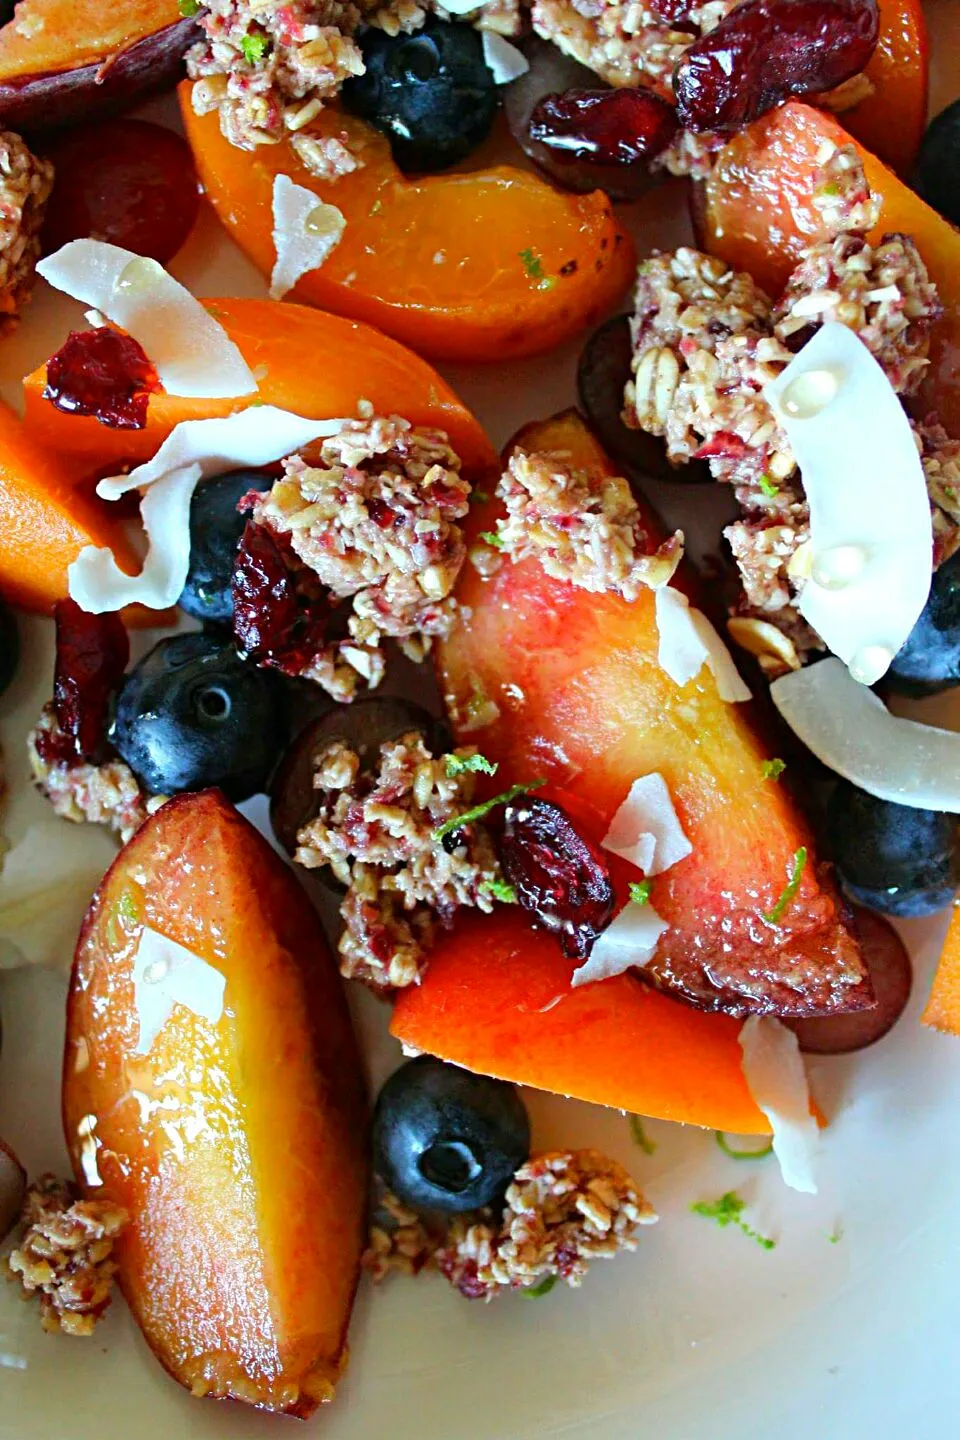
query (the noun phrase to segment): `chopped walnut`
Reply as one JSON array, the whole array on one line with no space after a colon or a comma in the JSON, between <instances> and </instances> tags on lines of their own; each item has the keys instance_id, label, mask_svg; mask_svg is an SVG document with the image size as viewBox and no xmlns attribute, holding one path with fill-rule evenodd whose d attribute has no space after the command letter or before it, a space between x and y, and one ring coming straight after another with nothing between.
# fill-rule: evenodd
<instances>
[{"instance_id":1,"label":"chopped walnut","mask_svg":"<svg viewBox=\"0 0 960 1440\"><path fill-rule=\"evenodd\" d=\"M117 1267L112 1255L115 1240L129 1219L125 1210L107 1201L84 1201L77 1198L74 1189L46 1174L28 1189L21 1215L22 1234L5 1262L9 1277L19 1281L25 1295L39 1294L42 1327L49 1332L61 1332L74 1336L89 1336L109 1305L112 1281Z\"/></svg>"},{"instance_id":2,"label":"chopped walnut","mask_svg":"<svg viewBox=\"0 0 960 1440\"><path fill-rule=\"evenodd\" d=\"M327 646L303 673L341 700L351 699L359 676L373 689L383 677L382 638L394 637L413 660L423 660L435 638L448 635L457 609L451 593L467 553L458 521L468 512L469 484L459 475L460 462L442 432L414 428L398 417L372 417L346 424L338 434L323 441L318 464L296 455L284 462L284 475L267 494L253 498L253 519L287 542L297 559L335 603L350 600L347 639Z\"/></svg>"},{"instance_id":3,"label":"chopped walnut","mask_svg":"<svg viewBox=\"0 0 960 1440\"><path fill-rule=\"evenodd\" d=\"M487 1217L457 1216L451 1221L445 1240L433 1256L433 1264L465 1297L489 1300L509 1289L526 1289L553 1277L575 1287L581 1284L591 1260L637 1248L639 1228L658 1218L623 1167L592 1149L574 1152L551 1152L533 1157L518 1170L508 1190L500 1226Z\"/></svg>"},{"instance_id":4,"label":"chopped walnut","mask_svg":"<svg viewBox=\"0 0 960 1440\"><path fill-rule=\"evenodd\" d=\"M935 415L931 414L922 422L913 425L930 496L934 529L935 565L939 566L960 548L960 440L951 439Z\"/></svg>"},{"instance_id":5,"label":"chopped walnut","mask_svg":"<svg viewBox=\"0 0 960 1440\"><path fill-rule=\"evenodd\" d=\"M716 132L697 132L687 129L681 129L676 134L670 144L649 162L651 171L665 170L675 177L702 180L708 177L712 169L716 155L729 137Z\"/></svg>"},{"instance_id":6,"label":"chopped walnut","mask_svg":"<svg viewBox=\"0 0 960 1440\"><path fill-rule=\"evenodd\" d=\"M435 831L471 806L475 774L459 768L452 777L448 772L450 756L432 757L419 733L412 732L381 746L377 771L362 772L359 755L341 742L334 743L318 758L313 785L322 797L320 813L299 831L295 861L309 869L329 866L337 880L348 888L340 909L345 927L339 943L342 973L382 994L418 982L438 925L448 924L458 908L471 905L489 913L494 903L491 887L502 877L490 838L482 825L474 823L438 842ZM475 754L471 748L452 752L458 760Z\"/></svg>"},{"instance_id":7,"label":"chopped walnut","mask_svg":"<svg viewBox=\"0 0 960 1440\"><path fill-rule=\"evenodd\" d=\"M118 759L110 759L98 764L80 760L66 761L48 758L45 737L57 737L58 727L52 706L47 706L28 737L28 755L34 783L51 803L58 816L76 823L86 822L105 825L117 834L125 844L150 815L164 803L165 797L146 796L128 765Z\"/></svg>"},{"instance_id":8,"label":"chopped walnut","mask_svg":"<svg viewBox=\"0 0 960 1440\"><path fill-rule=\"evenodd\" d=\"M534 0L531 15L534 31L614 86L633 86L646 83L669 91L675 66L695 37L689 30L672 30L653 7L633 0Z\"/></svg>"},{"instance_id":9,"label":"chopped walnut","mask_svg":"<svg viewBox=\"0 0 960 1440\"><path fill-rule=\"evenodd\" d=\"M367 1248L362 1259L363 1267L369 1271L375 1283L380 1283L392 1273L415 1276L430 1263L441 1238L440 1234L427 1228L417 1213L407 1207L389 1191L384 1190L379 1197L374 1222L370 1228Z\"/></svg>"},{"instance_id":10,"label":"chopped walnut","mask_svg":"<svg viewBox=\"0 0 960 1440\"><path fill-rule=\"evenodd\" d=\"M53 186L54 170L50 163L35 156L20 137L13 132L0 130L0 329L9 327L29 298L35 281L35 268L41 252L40 233L47 202Z\"/></svg>"},{"instance_id":11,"label":"chopped walnut","mask_svg":"<svg viewBox=\"0 0 960 1440\"><path fill-rule=\"evenodd\" d=\"M655 587L669 582L683 554L683 536L678 532L651 554L650 542L627 480L573 467L567 454L556 452L525 452L519 449L512 454L498 484L497 495L506 503L507 517L498 522L496 540L499 553L516 561L535 556L548 574L593 592L615 591L633 601L643 587Z\"/></svg>"}]
</instances>

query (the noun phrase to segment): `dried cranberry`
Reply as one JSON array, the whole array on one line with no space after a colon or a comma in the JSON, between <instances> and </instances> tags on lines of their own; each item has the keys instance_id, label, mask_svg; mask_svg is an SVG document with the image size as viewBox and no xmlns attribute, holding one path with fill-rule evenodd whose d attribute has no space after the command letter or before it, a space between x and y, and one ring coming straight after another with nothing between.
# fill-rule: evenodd
<instances>
[{"instance_id":1,"label":"dried cranberry","mask_svg":"<svg viewBox=\"0 0 960 1440\"><path fill-rule=\"evenodd\" d=\"M515 888L519 904L536 915L541 925L560 934L563 953L572 959L586 956L595 940L611 921L615 899L609 869L599 850L576 830L569 816L559 805L537 798L524 798L507 806L500 846L500 861L509 883Z\"/></svg>"},{"instance_id":2,"label":"dried cranberry","mask_svg":"<svg viewBox=\"0 0 960 1440\"><path fill-rule=\"evenodd\" d=\"M73 239L88 237L109 242L166 264L182 246L195 223L199 200L198 183L190 148L181 136L154 123L125 119L71 127L47 143L44 152L54 162L56 178L46 213L42 238L45 253L51 253Z\"/></svg>"},{"instance_id":3,"label":"dried cranberry","mask_svg":"<svg viewBox=\"0 0 960 1440\"><path fill-rule=\"evenodd\" d=\"M579 161L595 164L634 165L655 157L670 143L678 127L676 112L672 106L650 91L637 88L573 90L545 96L534 108L530 121L530 135L533 140L549 147L559 161L572 163Z\"/></svg>"},{"instance_id":4,"label":"dried cranberry","mask_svg":"<svg viewBox=\"0 0 960 1440\"><path fill-rule=\"evenodd\" d=\"M697 0L648 0L649 8L662 20L672 26L677 26L688 28L693 25L689 15Z\"/></svg>"},{"instance_id":5,"label":"dried cranberry","mask_svg":"<svg viewBox=\"0 0 960 1440\"><path fill-rule=\"evenodd\" d=\"M102 751L108 727L111 702L122 680L129 657L129 644L126 631L118 615L112 613L93 615L82 610L73 599L65 598L55 608L56 636L56 654L54 678L54 708L60 733L57 759L95 759Z\"/></svg>"},{"instance_id":6,"label":"dried cranberry","mask_svg":"<svg viewBox=\"0 0 960 1440\"><path fill-rule=\"evenodd\" d=\"M876 46L879 29L878 0L746 0L685 51L675 70L674 87L681 124L695 131L735 132L792 96L828 91L864 70Z\"/></svg>"},{"instance_id":7,"label":"dried cranberry","mask_svg":"<svg viewBox=\"0 0 960 1440\"><path fill-rule=\"evenodd\" d=\"M92 416L109 428L142 429L146 424L149 395L160 389L156 372L139 344L131 337L105 326L83 332L72 332L64 344L48 362L44 397L60 410L82 416Z\"/></svg>"},{"instance_id":8,"label":"dried cranberry","mask_svg":"<svg viewBox=\"0 0 960 1440\"><path fill-rule=\"evenodd\" d=\"M259 664L270 666L291 675L299 674L323 645L326 614L316 614L316 606L307 606L298 592L295 571L276 536L265 527L249 520L238 546L233 578L233 628L239 651Z\"/></svg>"}]
</instances>

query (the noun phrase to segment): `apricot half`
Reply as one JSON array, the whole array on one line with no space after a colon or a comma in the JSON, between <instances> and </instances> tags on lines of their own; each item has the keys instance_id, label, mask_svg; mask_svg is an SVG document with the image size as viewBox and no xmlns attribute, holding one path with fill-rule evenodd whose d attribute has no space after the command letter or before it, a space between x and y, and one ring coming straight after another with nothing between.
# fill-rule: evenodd
<instances>
[{"instance_id":1,"label":"apricot half","mask_svg":"<svg viewBox=\"0 0 960 1440\"><path fill-rule=\"evenodd\" d=\"M586 327L625 291L632 278L635 256L632 244L615 219L609 199L599 191L583 196L562 193L535 176L508 166L407 180L395 166L387 139L360 120L329 107L311 125L316 134L347 135L349 145L363 160L362 168L333 182L318 180L302 165L289 143L261 147L251 154L235 148L223 136L215 113L199 117L192 111L190 83L180 86L181 111L203 187L227 230L265 276L274 266L272 195L275 176L281 173L342 211L347 223L343 239L320 270L309 273L297 285L291 297L375 325L430 357L473 361L501 360L547 351Z\"/></svg>"},{"instance_id":2,"label":"apricot half","mask_svg":"<svg viewBox=\"0 0 960 1440\"><path fill-rule=\"evenodd\" d=\"M108 1199L126 1208L131 1219L118 1244L119 1283L149 1344L173 1377L195 1394L239 1399L259 1407L304 1416L332 1395L346 1356L346 1338L364 1237L368 1178L366 1116L359 1060L339 976L312 907L292 874L255 830L214 790L175 798L146 823L110 868L86 916L75 956L68 1003L63 1085L63 1126L78 1182L87 1196ZM191 1003L190 985L182 987L152 1043L142 1043L143 991L164 976L134 977L135 958L145 927L175 941L224 978L221 1015Z\"/></svg>"}]
</instances>

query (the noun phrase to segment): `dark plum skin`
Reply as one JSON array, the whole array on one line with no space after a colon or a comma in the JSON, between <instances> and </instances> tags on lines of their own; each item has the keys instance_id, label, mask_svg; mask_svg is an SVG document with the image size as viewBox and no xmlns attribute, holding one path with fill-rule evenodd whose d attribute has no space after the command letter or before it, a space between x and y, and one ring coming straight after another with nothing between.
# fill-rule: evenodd
<instances>
[{"instance_id":1,"label":"dark plum skin","mask_svg":"<svg viewBox=\"0 0 960 1440\"><path fill-rule=\"evenodd\" d=\"M960 856L955 815L909 807L876 798L841 779L828 802L825 819L825 832L843 887L856 902L889 915L903 917L928 915L950 903L960 881Z\"/></svg>"},{"instance_id":2,"label":"dark plum skin","mask_svg":"<svg viewBox=\"0 0 960 1440\"><path fill-rule=\"evenodd\" d=\"M919 696L938 692L960 683L960 552L957 552L934 573L928 600L909 637L894 659L885 679L886 688L906 695Z\"/></svg>"},{"instance_id":3,"label":"dark plum skin","mask_svg":"<svg viewBox=\"0 0 960 1440\"><path fill-rule=\"evenodd\" d=\"M526 1110L514 1085L476 1074L424 1055L402 1065L385 1083L376 1102L373 1121L374 1168L389 1190L417 1211L458 1213L500 1203L514 1174L530 1155L530 1127Z\"/></svg>"},{"instance_id":4,"label":"dark plum skin","mask_svg":"<svg viewBox=\"0 0 960 1440\"><path fill-rule=\"evenodd\" d=\"M864 70L875 49L879 32L878 0L745 0L683 53L673 76L680 123L691 130L734 133L791 97L831 90Z\"/></svg>"},{"instance_id":5,"label":"dark plum skin","mask_svg":"<svg viewBox=\"0 0 960 1440\"><path fill-rule=\"evenodd\" d=\"M186 583L178 604L189 614L203 621L230 624L233 617L232 579L237 548L247 520L236 508L243 496L253 490L267 490L272 482L260 470L236 470L206 481L195 489L190 508L190 565Z\"/></svg>"},{"instance_id":6,"label":"dark plum skin","mask_svg":"<svg viewBox=\"0 0 960 1440\"><path fill-rule=\"evenodd\" d=\"M956 100L930 122L922 143L914 174L916 188L927 203L955 225L960 226L960 100Z\"/></svg>"},{"instance_id":7,"label":"dark plum skin","mask_svg":"<svg viewBox=\"0 0 960 1440\"><path fill-rule=\"evenodd\" d=\"M129 673L117 699L115 718L110 737L115 748L150 794L167 794L218 787L235 803L263 789L286 737L275 677L241 660L234 650L214 634L194 633L162 639Z\"/></svg>"},{"instance_id":8,"label":"dark plum skin","mask_svg":"<svg viewBox=\"0 0 960 1440\"><path fill-rule=\"evenodd\" d=\"M397 164L407 172L436 172L466 159L489 134L499 103L495 81L484 59L481 36L469 25L445 22L431 16L417 33L390 36L382 29L370 28L358 38L367 72L344 83L341 94L344 107L388 135Z\"/></svg>"},{"instance_id":9,"label":"dark plum skin","mask_svg":"<svg viewBox=\"0 0 960 1440\"><path fill-rule=\"evenodd\" d=\"M0 696L8 688L16 672L19 659L19 634L15 617L8 605L0 597Z\"/></svg>"}]
</instances>

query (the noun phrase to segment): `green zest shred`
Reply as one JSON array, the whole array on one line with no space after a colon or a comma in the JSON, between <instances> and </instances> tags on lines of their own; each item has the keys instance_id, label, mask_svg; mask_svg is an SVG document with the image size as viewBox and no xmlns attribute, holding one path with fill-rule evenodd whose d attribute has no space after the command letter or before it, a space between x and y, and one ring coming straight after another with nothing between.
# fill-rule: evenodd
<instances>
[{"instance_id":1,"label":"green zest shred","mask_svg":"<svg viewBox=\"0 0 960 1440\"><path fill-rule=\"evenodd\" d=\"M649 899L651 888L651 880L645 879L640 882L631 882L629 888L630 902L639 905L645 905Z\"/></svg>"},{"instance_id":2,"label":"green zest shred","mask_svg":"<svg viewBox=\"0 0 960 1440\"><path fill-rule=\"evenodd\" d=\"M771 924L777 924L798 891L807 860L807 848L802 846L795 852L792 872L789 880L772 910L764 913L764 919Z\"/></svg>"},{"instance_id":3,"label":"green zest shred","mask_svg":"<svg viewBox=\"0 0 960 1440\"><path fill-rule=\"evenodd\" d=\"M749 1238L753 1240L765 1250L772 1250L776 1245L776 1241L760 1234L746 1223L743 1218L743 1212L746 1208L746 1201L735 1192L726 1192L718 1200L709 1202L703 1201L693 1203L690 1208L693 1213L714 1221L721 1228L733 1225Z\"/></svg>"},{"instance_id":4,"label":"green zest shred","mask_svg":"<svg viewBox=\"0 0 960 1440\"><path fill-rule=\"evenodd\" d=\"M468 500L468 504L484 504L488 502L490 498L489 492L479 487L474 487L471 491Z\"/></svg>"},{"instance_id":5,"label":"green zest shred","mask_svg":"<svg viewBox=\"0 0 960 1440\"><path fill-rule=\"evenodd\" d=\"M185 18L191 18L196 15L201 7L198 0L178 0L178 9L181 16Z\"/></svg>"},{"instance_id":6,"label":"green zest shred","mask_svg":"<svg viewBox=\"0 0 960 1440\"><path fill-rule=\"evenodd\" d=\"M513 904L517 903L516 888L504 881L495 879L490 881L483 882L480 888L502 903Z\"/></svg>"},{"instance_id":7,"label":"green zest shred","mask_svg":"<svg viewBox=\"0 0 960 1440\"><path fill-rule=\"evenodd\" d=\"M773 758L762 763L762 775L764 780L773 781L777 781L786 768L785 762L779 758Z\"/></svg>"},{"instance_id":8,"label":"green zest shred","mask_svg":"<svg viewBox=\"0 0 960 1440\"><path fill-rule=\"evenodd\" d=\"M492 776L497 772L498 764L491 762L482 755L478 753L470 756L459 756L455 754L451 754L446 757L446 772L449 779L468 773L481 773Z\"/></svg>"},{"instance_id":9,"label":"green zest shred","mask_svg":"<svg viewBox=\"0 0 960 1440\"><path fill-rule=\"evenodd\" d=\"M505 791L448 820L435 831L433 837L434 841L439 842L447 835L455 832L484 817L493 809L499 806L508 804L520 795L525 794L546 784L546 779L538 779L530 782L514 784Z\"/></svg>"},{"instance_id":10,"label":"green zest shred","mask_svg":"<svg viewBox=\"0 0 960 1440\"><path fill-rule=\"evenodd\" d=\"M759 484L763 494L769 498L774 498L779 492L779 487L768 474L764 473L759 478Z\"/></svg>"},{"instance_id":11,"label":"green zest shred","mask_svg":"<svg viewBox=\"0 0 960 1440\"><path fill-rule=\"evenodd\" d=\"M555 1275L548 1275L535 1285L524 1289L522 1293L525 1298L532 1299L539 1298L547 1294L554 1288L559 1278Z\"/></svg>"},{"instance_id":12,"label":"green zest shred","mask_svg":"<svg viewBox=\"0 0 960 1440\"><path fill-rule=\"evenodd\" d=\"M646 1134L642 1118L636 1115L629 1115L630 1132L633 1140L645 1154L652 1155L656 1149L656 1144Z\"/></svg>"},{"instance_id":13,"label":"green zest shred","mask_svg":"<svg viewBox=\"0 0 960 1440\"><path fill-rule=\"evenodd\" d=\"M531 279L537 281L537 289L548 290L554 288L557 283L556 277L548 277L544 271L542 259L532 248L526 248L518 253L527 275Z\"/></svg>"},{"instance_id":14,"label":"green zest shred","mask_svg":"<svg viewBox=\"0 0 960 1440\"><path fill-rule=\"evenodd\" d=\"M773 1142L771 1138L762 1149L737 1149L731 1146L726 1138L725 1132L715 1131L715 1140L721 1150L730 1158L737 1161L751 1161L764 1159L773 1152Z\"/></svg>"},{"instance_id":15,"label":"green zest shred","mask_svg":"<svg viewBox=\"0 0 960 1440\"><path fill-rule=\"evenodd\" d=\"M240 42L240 47L245 60L252 66L263 60L269 48L270 43L267 35L260 33L251 33L243 36Z\"/></svg>"},{"instance_id":16,"label":"green zest shred","mask_svg":"<svg viewBox=\"0 0 960 1440\"><path fill-rule=\"evenodd\" d=\"M844 1232L841 1226L837 1225L832 1232L827 1235L827 1239L830 1244L837 1244L842 1240Z\"/></svg>"},{"instance_id":17,"label":"green zest shred","mask_svg":"<svg viewBox=\"0 0 960 1440\"><path fill-rule=\"evenodd\" d=\"M488 531L484 531L479 533L479 538L486 543L491 546L498 549L502 549L504 544L503 540L496 532Z\"/></svg>"}]
</instances>

